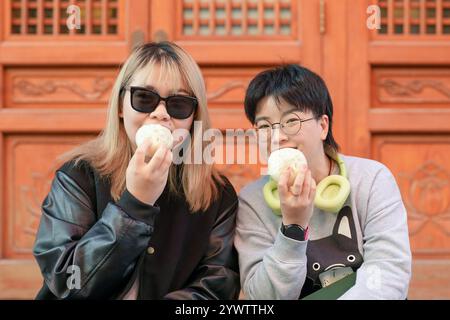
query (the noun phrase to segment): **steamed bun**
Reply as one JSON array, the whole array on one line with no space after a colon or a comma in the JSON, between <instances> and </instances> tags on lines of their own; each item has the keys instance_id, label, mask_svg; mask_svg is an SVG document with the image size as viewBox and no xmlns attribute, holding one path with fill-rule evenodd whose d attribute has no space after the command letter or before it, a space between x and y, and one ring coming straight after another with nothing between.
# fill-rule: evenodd
<instances>
[{"instance_id":1,"label":"steamed bun","mask_svg":"<svg viewBox=\"0 0 450 320\"><path fill-rule=\"evenodd\" d=\"M303 153L297 149L291 148L282 148L284 149L279 149L271 153L268 160L268 173L274 181L278 182L281 174L286 168L291 167L292 171L289 182L290 186L294 182L295 178L303 164L307 165L307 160Z\"/></svg>"},{"instance_id":2,"label":"steamed bun","mask_svg":"<svg viewBox=\"0 0 450 320\"><path fill-rule=\"evenodd\" d=\"M166 148L171 149L173 142L173 138L170 130L162 125L156 124L147 124L140 127L137 132L135 137L136 141L136 145L139 147L144 141L145 139L150 138L151 140L151 145L149 149L149 155L153 155L160 146L165 146Z\"/></svg>"}]
</instances>

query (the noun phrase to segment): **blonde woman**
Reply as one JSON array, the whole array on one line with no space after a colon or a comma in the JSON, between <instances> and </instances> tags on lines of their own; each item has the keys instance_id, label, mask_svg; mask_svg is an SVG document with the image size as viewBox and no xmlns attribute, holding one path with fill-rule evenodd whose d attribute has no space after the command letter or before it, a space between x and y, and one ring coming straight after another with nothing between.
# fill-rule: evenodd
<instances>
[{"instance_id":1,"label":"blonde woman","mask_svg":"<svg viewBox=\"0 0 450 320\"><path fill-rule=\"evenodd\" d=\"M239 291L237 262L233 245L237 197L232 185L209 164L173 163L174 155L170 149L161 146L149 160L145 153L151 146L148 140L137 148L135 138L137 130L144 124L159 124L171 130L183 129L191 134L190 140L186 134L175 146L186 146L183 159L194 151L194 143L201 143L202 132L193 132L193 121L200 121L203 129L209 128L205 85L199 68L190 55L172 42L147 43L135 49L121 69L111 93L106 127L99 136L65 155L63 165L57 170L51 189L42 206L42 217L33 252L44 278L44 285L36 298L43 299L99 298L104 299L234 299Z\"/></svg>"}]
</instances>

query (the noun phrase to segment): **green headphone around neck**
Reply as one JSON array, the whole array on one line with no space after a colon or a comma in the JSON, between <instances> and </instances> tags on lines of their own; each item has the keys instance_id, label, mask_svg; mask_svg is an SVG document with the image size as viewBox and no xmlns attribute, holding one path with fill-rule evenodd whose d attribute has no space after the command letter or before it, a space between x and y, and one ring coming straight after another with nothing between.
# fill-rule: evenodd
<instances>
[{"instance_id":1,"label":"green headphone around neck","mask_svg":"<svg viewBox=\"0 0 450 320\"><path fill-rule=\"evenodd\" d=\"M339 166L340 174L338 175L331 175L325 178L318 184L314 201L314 205L323 211L335 213L339 212L343 206L350 193L350 184L347 178L347 172L344 161L337 155L336 155L335 159ZM264 199L268 205L277 215L281 215L280 201L277 187L279 186L276 181L269 177L269 181L264 185L263 190Z\"/></svg>"}]
</instances>

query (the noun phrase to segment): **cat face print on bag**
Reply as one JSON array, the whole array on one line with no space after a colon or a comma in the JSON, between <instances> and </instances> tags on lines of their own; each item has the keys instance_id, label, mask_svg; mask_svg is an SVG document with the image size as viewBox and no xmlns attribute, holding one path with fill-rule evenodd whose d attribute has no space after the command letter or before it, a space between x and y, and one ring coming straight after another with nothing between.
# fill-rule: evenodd
<instances>
[{"instance_id":1,"label":"cat face print on bag","mask_svg":"<svg viewBox=\"0 0 450 320\"><path fill-rule=\"evenodd\" d=\"M336 281L336 277L340 278L357 270L363 262L363 258L359 251L355 225L350 206L346 206L338 212L332 235L319 239L308 241L307 250L307 277L302 292L302 296L306 295Z\"/></svg>"}]
</instances>

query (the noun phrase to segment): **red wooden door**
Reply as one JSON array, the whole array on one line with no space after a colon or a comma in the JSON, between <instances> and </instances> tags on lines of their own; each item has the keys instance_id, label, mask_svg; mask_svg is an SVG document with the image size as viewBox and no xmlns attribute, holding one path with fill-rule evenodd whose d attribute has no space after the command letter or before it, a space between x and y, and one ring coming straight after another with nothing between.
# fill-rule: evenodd
<instances>
[{"instance_id":1,"label":"red wooden door","mask_svg":"<svg viewBox=\"0 0 450 320\"><path fill-rule=\"evenodd\" d=\"M222 130L231 129L248 129L251 125L246 119L243 108L243 99L248 82L261 70L282 63L304 63L318 72L321 70L321 60L317 58L317 53L321 51L320 30L320 8L318 0L290 0L216 1L154 1L150 10L154 13L150 21L150 40L173 40L191 53L200 66L206 81L209 109L211 114L213 126ZM256 165L243 166L239 164L224 164L219 166L230 178L238 191L245 183L260 176L260 167ZM236 139L237 148L246 142L237 139L238 133ZM246 148L248 153L249 148L247 143Z\"/></svg>"},{"instance_id":2,"label":"red wooden door","mask_svg":"<svg viewBox=\"0 0 450 320\"><path fill-rule=\"evenodd\" d=\"M64 0L32 0L26 1L9 0L0 2L0 209L0 298L33 298L43 282L31 252L40 216L40 206L49 189L55 168L55 159L58 155L97 134L104 125L108 96L120 64L127 56L133 44L141 38L145 38L148 27L148 16L149 4L141 1L101 0L70 1ZM73 12L66 13L70 4L79 7L80 29L68 29L66 22Z\"/></svg>"},{"instance_id":3,"label":"red wooden door","mask_svg":"<svg viewBox=\"0 0 450 320\"><path fill-rule=\"evenodd\" d=\"M213 125L220 129L250 127L244 116L242 102L248 81L260 70L281 63L301 63L322 75L330 88L335 107L335 135L344 153L376 159L386 164L397 178L407 207L414 264L410 298L450 298L450 226L448 222L450 206L449 150L450 62L450 0L210 0L127 1L123 0L6 0L0 6L0 298L32 298L43 281L30 252L40 215L40 205L53 178L54 160L60 153L97 134L104 125L108 95L120 65L136 43L153 40L172 40L186 48L199 63L205 77ZM259 165L245 166L236 165L220 165L237 189L260 174ZM367 29L367 7L373 3L381 7L381 30ZM70 4L80 7L80 29L68 30L66 9Z\"/></svg>"},{"instance_id":4,"label":"red wooden door","mask_svg":"<svg viewBox=\"0 0 450 320\"><path fill-rule=\"evenodd\" d=\"M173 1L79 0L8 0L1 3L0 10L0 113L0 209L0 298L32 298L41 285L42 279L31 252L40 216L40 206L49 189L55 167L55 158L64 151L98 134L104 124L108 95L120 65L128 55L132 47L140 42L165 39L175 41L192 53L202 68L207 82L209 103L214 125L220 129L249 127L242 110L242 100L248 81L261 69L284 62L305 62L319 70L321 62L314 58L320 47L320 41L315 35L319 29L318 1ZM221 167L229 174L237 189L260 173L257 166L243 170L239 165L225 165ZM77 11L66 11L70 5L75 5L80 14L80 29L68 29L66 22Z\"/></svg>"},{"instance_id":5,"label":"red wooden door","mask_svg":"<svg viewBox=\"0 0 450 320\"><path fill-rule=\"evenodd\" d=\"M407 208L411 247L413 255L413 273L409 295L410 299L450 298L450 176L450 75L450 0L379 0L375 1L352 1L347 8L348 15L347 32L353 36L348 39L347 53L348 61L346 72L348 83L346 92L348 152L373 158L386 164L394 174L401 189L403 200ZM360 22L369 17L365 10L373 3L380 7L381 24L379 30L370 30Z\"/></svg>"}]
</instances>

